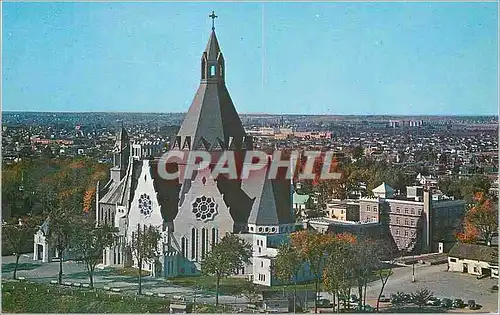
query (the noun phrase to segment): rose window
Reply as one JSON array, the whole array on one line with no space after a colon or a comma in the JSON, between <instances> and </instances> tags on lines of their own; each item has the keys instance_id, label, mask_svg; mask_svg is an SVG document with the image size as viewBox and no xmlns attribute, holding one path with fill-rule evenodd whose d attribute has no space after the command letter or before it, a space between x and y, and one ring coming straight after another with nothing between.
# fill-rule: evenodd
<instances>
[{"instance_id":1,"label":"rose window","mask_svg":"<svg viewBox=\"0 0 500 315\"><path fill-rule=\"evenodd\" d=\"M214 217L217 213L217 205L214 199L210 197L203 196L201 197L196 198L192 205L192 211L195 215L198 220L205 221L213 219Z\"/></svg>"},{"instance_id":2,"label":"rose window","mask_svg":"<svg viewBox=\"0 0 500 315\"><path fill-rule=\"evenodd\" d=\"M152 202L149 195L145 194L142 194L140 197L138 202L139 206L140 213L145 216L150 216L152 212Z\"/></svg>"}]
</instances>

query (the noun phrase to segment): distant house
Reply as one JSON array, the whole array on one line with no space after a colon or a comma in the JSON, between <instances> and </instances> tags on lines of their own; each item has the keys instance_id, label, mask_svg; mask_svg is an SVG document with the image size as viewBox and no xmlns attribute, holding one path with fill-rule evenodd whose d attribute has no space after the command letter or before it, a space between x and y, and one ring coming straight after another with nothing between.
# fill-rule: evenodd
<instances>
[{"instance_id":1,"label":"distant house","mask_svg":"<svg viewBox=\"0 0 500 315\"><path fill-rule=\"evenodd\" d=\"M490 276L493 278L498 278L498 248L481 245L457 243L457 244L453 246L448 255L448 269L449 271L466 273L479 276Z\"/></svg>"},{"instance_id":2,"label":"distant house","mask_svg":"<svg viewBox=\"0 0 500 315\"><path fill-rule=\"evenodd\" d=\"M311 204L312 200L310 196L308 195L301 195L296 192L294 192L292 198L293 209L295 213L299 213L304 216L304 211L311 208Z\"/></svg>"}]
</instances>

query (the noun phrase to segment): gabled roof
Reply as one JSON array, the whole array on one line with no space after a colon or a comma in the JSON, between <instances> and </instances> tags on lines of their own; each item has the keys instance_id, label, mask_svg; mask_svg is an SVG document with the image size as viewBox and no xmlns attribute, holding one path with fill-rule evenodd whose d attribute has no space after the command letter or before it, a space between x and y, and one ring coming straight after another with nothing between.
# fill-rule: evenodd
<instances>
[{"instance_id":1,"label":"gabled roof","mask_svg":"<svg viewBox=\"0 0 500 315\"><path fill-rule=\"evenodd\" d=\"M372 190L373 193L385 193L392 194L394 191L395 190L384 182L382 184Z\"/></svg>"},{"instance_id":2,"label":"gabled roof","mask_svg":"<svg viewBox=\"0 0 500 315\"><path fill-rule=\"evenodd\" d=\"M294 192L293 195L293 203L296 204L305 204L309 201L310 197L309 195L301 195L296 192Z\"/></svg>"},{"instance_id":3,"label":"gabled roof","mask_svg":"<svg viewBox=\"0 0 500 315\"><path fill-rule=\"evenodd\" d=\"M48 216L45 221L44 221L40 227L40 229L43 233L44 235L48 235L49 231L49 223L50 219Z\"/></svg>"},{"instance_id":4,"label":"gabled roof","mask_svg":"<svg viewBox=\"0 0 500 315\"><path fill-rule=\"evenodd\" d=\"M244 180L240 188L245 192L247 196L253 199L253 201L248 219L248 224L265 225L271 225L288 224L294 222L292 213L291 194L291 185L289 181L285 180L272 180L267 178L267 172L261 176L257 176L248 180Z\"/></svg>"},{"instance_id":5,"label":"gabled roof","mask_svg":"<svg viewBox=\"0 0 500 315\"><path fill-rule=\"evenodd\" d=\"M456 243L451 249L448 255L450 257L454 257L462 259L478 260L479 261L487 262L494 265L498 265L498 248L481 245L460 243Z\"/></svg>"}]
</instances>

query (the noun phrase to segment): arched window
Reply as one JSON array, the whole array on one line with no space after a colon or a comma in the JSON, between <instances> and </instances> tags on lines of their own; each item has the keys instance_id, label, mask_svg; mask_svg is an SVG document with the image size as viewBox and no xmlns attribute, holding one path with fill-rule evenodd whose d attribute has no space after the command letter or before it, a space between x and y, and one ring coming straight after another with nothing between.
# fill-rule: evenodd
<instances>
[{"instance_id":1,"label":"arched window","mask_svg":"<svg viewBox=\"0 0 500 315\"><path fill-rule=\"evenodd\" d=\"M210 71L209 75L212 77L216 75L216 65L210 65Z\"/></svg>"},{"instance_id":2,"label":"arched window","mask_svg":"<svg viewBox=\"0 0 500 315\"><path fill-rule=\"evenodd\" d=\"M204 58L202 58L201 71L201 77L202 79L206 79L206 74L205 76L206 68L206 62Z\"/></svg>"},{"instance_id":3,"label":"arched window","mask_svg":"<svg viewBox=\"0 0 500 315\"><path fill-rule=\"evenodd\" d=\"M214 228L212 228L212 248L216 243L216 229Z\"/></svg>"},{"instance_id":4,"label":"arched window","mask_svg":"<svg viewBox=\"0 0 500 315\"><path fill-rule=\"evenodd\" d=\"M202 228L201 239L201 258L204 259L206 250L205 244L206 246L206 229L204 228Z\"/></svg>"},{"instance_id":5,"label":"arched window","mask_svg":"<svg viewBox=\"0 0 500 315\"><path fill-rule=\"evenodd\" d=\"M193 261L196 257L196 250L195 246L196 242L196 229L194 228L192 228L191 235L191 258Z\"/></svg>"},{"instance_id":6,"label":"arched window","mask_svg":"<svg viewBox=\"0 0 500 315\"><path fill-rule=\"evenodd\" d=\"M181 239L181 249L182 257L185 258L186 256L186 239L187 238L183 237Z\"/></svg>"}]
</instances>

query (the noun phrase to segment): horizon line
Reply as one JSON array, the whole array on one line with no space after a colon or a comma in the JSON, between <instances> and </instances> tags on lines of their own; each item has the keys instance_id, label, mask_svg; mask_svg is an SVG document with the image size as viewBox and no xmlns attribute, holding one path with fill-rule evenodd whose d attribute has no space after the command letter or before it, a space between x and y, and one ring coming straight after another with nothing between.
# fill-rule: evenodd
<instances>
[{"instance_id":1,"label":"horizon line","mask_svg":"<svg viewBox=\"0 0 500 315\"><path fill-rule=\"evenodd\" d=\"M243 115L254 116L258 115L273 116L299 116L297 115L306 116L383 116L406 117L412 117L419 116L430 117L434 116L441 117L498 117L499 113L491 114L392 114L388 113L378 114L326 114L320 113L316 114L298 113L263 113L256 112L252 113L238 113L238 115ZM43 113L66 114L89 114L93 113L106 114L185 114L188 112L150 112L128 111L52 111L30 110L2 110L2 113Z\"/></svg>"}]
</instances>

